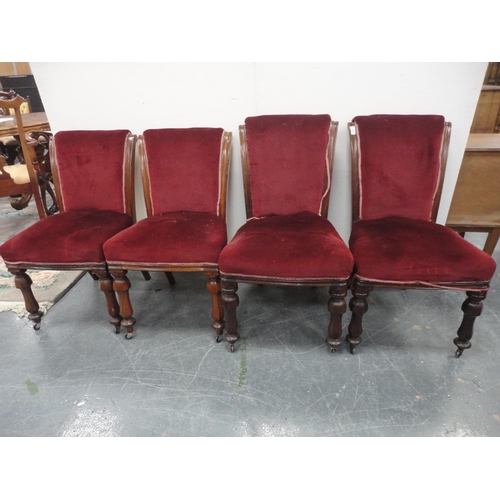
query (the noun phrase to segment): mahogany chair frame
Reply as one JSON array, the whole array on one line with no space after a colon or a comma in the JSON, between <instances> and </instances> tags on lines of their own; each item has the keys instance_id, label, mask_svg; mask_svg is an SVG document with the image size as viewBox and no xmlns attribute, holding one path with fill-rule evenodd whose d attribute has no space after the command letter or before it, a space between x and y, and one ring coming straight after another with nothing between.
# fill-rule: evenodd
<instances>
[{"instance_id":1,"label":"mahogany chair frame","mask_svg":"<svg viewBox=\"0 0 500 500\"><path fill-rule=\"evenodd\" d=\"M23 154L24 160L29 176L29 189L27 184L20 185L16 192L9 194L22 194L21 204L17 205L13 200L12 204L13 208L20 209L25 207L31 198L30 194L34 196L38 214L41 220L46 214L39 188L37 172L33 163L37 158L32 146L28 144L22 118L21 106L28 101L16 93L10 93L2 93L0 96L0 109L8 110L14 110L17 126L19 138ZM5 173L9 176L4 179L12 178L2 169L2 178ZM11 187L5 186L6 189ZM16 186L14 182L11 183Z\"/></svg>"},{"instance_id":2,"label":"mahogany chair frame","mask_svg":"<svg viewBox=\"0 0 500 500\"><path fill-rule=\"evenodd\" d=\"M89 267L87 263L75 264L58 264L36 265L22 262L13 267L8 267L8 271L15 276L15 282L16 288L20 289L24 297L26 309L29 313L28 318L34 322L34 329L39 330L43 314L31 288L32 280L26 272L29 269L45 270L86 271L95 279L99 279L100 289L105 295L108 311L111 318L110 323L115 327L115 331L119 333L121 321L120 310L113 287L113 283L106 264L99 267ZM130 133L126 137L123 162L124 176L124 194L125 210L127 214L134 218L134 156L136 136ZM50 137L49 152L54 184L60 213L65 213L64 199L61 189L54 138Z\"/></svg>"},{"instance_id":3,"label":"mahogany chair frame","mask_svg":"<svg viewBox=\"0 0 500 500\"><path fill-rule=\"evenodd\" d=\"M122 319L121 324L127 331L126 339L132 338L133 328L136 320L133 316L133 310L129 295L131 284L127 274L128 270L141 271L146 279L150 279L149 273L155 271L164 271L170 284L176 284L172 272L203 272L208 279L207 290L211 294L213 326L216 332L216 340L220 342L224 326L224 313L221 301L221 287L219 269L217 265L211 265L207 264L202 266L194 265L146 265L142 263L134 264L130 263L117 265L107 263L113 279L114 289L118 295ZM227 192L230 156L230 151L232 132L223 131L220 160L220 194L218 204L218 213L226 221ZM143 134L138 137L138 149L141 168L141 172L147 217L151 217L153 213L152 197L151 193L147 154Z\"/></svg>"},{"instance_id":4,"label":"mahogany chair frame","mask_svg":"<svg viewBox=\"0 0 500 500\"><path fill-rule=\"evenodd\" d=\"M483 307L482 302L486 297L490 282L436 282L429 286L422 284L394 283L381 283L358 278L354 274L352 279L351 286L352 297L348 306L352 314L346 339L350 346L350 350L353 355L358 345L362 342L362 318L368 309L367 299L370 293L375 287L395 289L437 289L466 290L467 297L462 305L463 319L458 329L457 336L454 340L457 349L455 354L457 358L461 356L464 350L470 348L475 318L480 315ZM360 159L358 143L359 139L355 123L349 122L348 127L350 139L352 178L352 224L360 219L360 210L361 196L359 164ZM451 132L451 122L445 122L441 152L440 168L430 218L430 222L436 222L441 196L448 155Z\"/></svg>"},{"instance_id":5,"label":"mahogany chair frame","mask_svg":"<svg viewBox=\"0 0 500 500\"><path fill-rule=\"evenodd\" d=\"M347 309L345 301L349 285L349 280L333 280L329 279L321 280L289 279L283 278L279 279L261 278L249 276L234 275L221 273L222 297L226 318L226 330L223 338L230 344L230 351L234 353L236 341L240 338L236 313L236 309L239 303L238 292L238 283L256 284L260 285L329 287L330 298L327 306L331 316L328 328L328 335L326 341L333 353L342 343L341 335L342 331L342 316ZM321 201L320 215L326 218L328 213L331 184L330 180L332 176L335 145L338 127L338 122L331 120L326 157L327 161L324 177L323 197ZM246 214L247 220L253 217L252 197L250 179L250 164L248 154L248 145L245 125L239 125L240 146Z\"/></svg>"}]
</instances>

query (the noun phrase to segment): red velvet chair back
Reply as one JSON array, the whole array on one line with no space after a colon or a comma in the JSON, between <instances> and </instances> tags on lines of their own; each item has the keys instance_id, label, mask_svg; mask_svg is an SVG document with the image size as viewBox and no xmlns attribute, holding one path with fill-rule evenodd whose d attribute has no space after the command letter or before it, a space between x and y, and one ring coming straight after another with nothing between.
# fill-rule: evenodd
<instances>
[{"instance_id":1,"label":"red velvet chair back","mask_svg":"<svg viewBox=\"0 0 500 500\"><path fill-rule=\"evenodd\" d=\"M244 175L247 218L274 215L286 215L306 211L326 216L327 212L337 123L331 121L331 116L326 115L273 115L250 117L245 120L245 125L240 127L241 151Z\"/></svg>"},{"instance_id":2,"label":"red velvet chair back","mask_svg":"<svg viewBox=\"0 0 500 500\"><path fill-rule=\"evenodd\" d=\"M62 211L81 209L107 210L131 214L132 196L131 192L132 186L131 176L133 161L133 153L135 137L127 130L93 130L91 131L61 131L55 134L51 146L51 162Z\"/></svg>"},{"instance_id":3,"label":"red velvet chair back","mask_svg":"<svg viewBox=\"0 0 500 500\"><path fill-rule=\"evenodd\" d=\"M222 128L193 128L173 129L147 129L139 139L139 143L148 216L172 212L203 212L224 216L225 206L225 189L227 173L228 147L227 135Z\"/></svg>"},{"instance_id":4,"label":"red velvet chair back","mask_svg":"<svg viewBox=\"0 0 500 500\"><path fill-rule=\"evenodd\" d=\"M351 141L353 166L353 223L358 219L373 219L391 216L396 216L435 221L440 198L450 132L450 126L441 115L372 115L355 117L351 126L356 128L357 144Z\"/></svg>"}]
</instances>

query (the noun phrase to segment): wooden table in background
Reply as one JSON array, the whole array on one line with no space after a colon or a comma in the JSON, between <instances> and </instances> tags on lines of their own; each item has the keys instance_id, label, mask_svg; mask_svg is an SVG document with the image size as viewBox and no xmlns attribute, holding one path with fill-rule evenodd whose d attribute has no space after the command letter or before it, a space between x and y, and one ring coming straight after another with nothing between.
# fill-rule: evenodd
<instances>
[{"instance_id":1,"label":"wooden table in background","mask_svg":"<svg viewBox=\"0 0 500 500\"><path fill-rule=\"evenodd\" d=\"M22 120L24 128L27 133L34 131L46 131L51 129L45 112L36 112L34 113L27 113L22 115ZM10 136L18 134L17 122L15 116L0 116L0 136Z\"/></svg>"},{"instance_id":2,"label":"wooden table in background","mask_svg":"<svg viewBox=\"0 0 500 500\"><path fill-rule=\"evenodd\" d=\"M500 237L500 134L494 134L470 134L468 140L465 152L447 219L446 225L460 233L471 232L482 232L489 233L483 250L491 256Z\"/></svg>"}]
</instances>

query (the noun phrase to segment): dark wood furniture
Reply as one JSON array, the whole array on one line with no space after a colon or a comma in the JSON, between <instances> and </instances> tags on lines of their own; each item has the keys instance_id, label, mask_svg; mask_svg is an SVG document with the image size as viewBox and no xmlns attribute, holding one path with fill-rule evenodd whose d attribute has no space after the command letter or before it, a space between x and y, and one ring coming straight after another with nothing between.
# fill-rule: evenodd
<instances>
[{"instance_id":1,"label":"dark wood furniture","mask_svg":"<svg viewBox=\"0 0 500 500\"><path fill-rule=\"evenodd\" d=\"M235 343L240 337L236 315L238 283L285 286L328 287L330 296L328 304L330 319L326 341L333 353L341 344L342 316L346 309L345 299L353 263L351 254L331 223L327 219L335 144L338 122L332 121L329 115L271 115L247 118L239 129L247 221L221 253L219 260L222 286L222 297L226 321L225 340L229 343L231 352L235 351Z\"/></svg>"},{"instance_id":2,"label":"dark wood furniture","mask_svg":"<svg viewBox=\"0 0 500 500\"><path fill-rule=\"evenodd\" d=\"M467 143L446 223L447 226L455 230L463 235L467 232L473 232L488 233L483 250L491 256L500 237L500 134L470 134Z\"/></svg>"},{"instance_id":3,"label":"dark wood furniture","mask_svg":"<svg viewBox=\"0 0 500 500\"><path fill-rule=\"evenodd\" d=\"M27 204L32 196L34 197L40 219L45 217L46 213L44 208L38 183L38 175L35 169L34 160L36 160L36 154L33 149L34 145L34 141L28 141L26 135L26 130L24 124L25 115L21 115L21 107L26 101L20 96L13 93L8 93L2 92L0 95L0 109L9 110L13 110L15 114L12 118L15 123L15 132L20 142L25 163L12 165L2 169L2 177L0 180L0 196L15 196L21 194L22 198L19 202L16 200L11 203L14 208L19 209L24 208ZM2 116L1 120L7 120L0 123L0 135L2 132L2 125L11 120ZM12 184L21 184L20 188L16 190L16 187Z\"/></svg>"},{"instance_id":4,"label":"dark wood furniture","mask_svg":"<svg viewBox=\"0 0 500 500\"><path fill-rule=\"evenodd\" d=\"M172 272L203 272L208 280L207 289L211 296L213 325L219 340L224 327L224 318L220 294L221 289L218 264L219 253L227 242L226 212L227 183L229 164L231 134L220 128L188 128L184 129L148 129L139 137L138 144L147 214L146 218L107 241L104 250L109 269L114 279L113 286L118 295L120 304L121 324L127 331L126 338L131 339L136 321L129 295L130 281L127 276L128 270L141 270L146 277L152 271L165 272L171 284L175 283Z\"/></svg>"},{"instance_id":5,"label":"dark wood furniture","mask_svg":"<svg viewBox=\"0 0 500 500\"><path fill-rule=\"evenodd\" d=\"M127 130L109 130L105 131L59 131L49 142L50 155L60 212L50 217L45 217L0 245L0 254L4 260L8 271L14 275L15 285L22 292L29 317L34 323L34 328L39 329L43 314L31 288L32 281L26 271L30 269L69 270L89 271L99 279L100 287L105 295L111 322L119 332L121 320L118 305L102 249L104 241L133 224L133 175L135 136Z\"/></svg>"},{"instance_id":6,"label":"dark wood furniture","mask_svg":"<svg viewBox=\"0 0 500 500\"><path fill-rule=\"evenodd\" d=\"M29 143L31 142L30 152L33 165L37 173L39 187L43 206L46 215L53 215L59 211L59 209L53 182L52 170L50 162L50 156L49 145L52 138L52 133L47 131L35 131L28 134L29 139L27 139Z\"/></svg>"},{"instance_id":7,"label":"dark wood furniture","mask_svg":"<svg viewBox=\"0 0 500 500\"><path fill-rule=\"evenodd\" d=\"M449 228L435 223L440 200L447 157L451 126L443 117L432 115L373 115L355 118L349 125L352 165L353 225L349 244L355 260L355 270L351 287L353 296L350 302L351 317L347 338L353 354L361 341L362 319L368 308L367 296L376 287L407 289L448 289L465 291L468 297L462 305L463 319L454 342L457 348L455 357L460 357L464 349L470 348L474 321L480 314L496 265L493 259Z\"/></svg>"}]
</instances>

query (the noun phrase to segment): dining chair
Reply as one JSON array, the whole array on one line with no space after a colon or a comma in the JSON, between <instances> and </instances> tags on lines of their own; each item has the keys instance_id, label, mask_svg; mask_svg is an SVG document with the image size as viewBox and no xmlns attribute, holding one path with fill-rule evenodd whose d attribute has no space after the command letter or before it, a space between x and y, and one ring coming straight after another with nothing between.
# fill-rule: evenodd
<instances>
[{"instance_id":1,"label":"dining chair","mask_svg":"<svg viewBox=\"0 0 500 500\"><path fill-rule=\"evenodd\" d=\"M0 136L0 145L3 150L7 165L14 165L18 159L18 163L24 163L22 152L22 145L18 136L10 135L6 136ZM27 114L32 112L31 102L29 97L21 97L25 100L19 105L19 111L22 115ZM13 98L17 95L15 91L12 90L8 91L0 91L0 98ZM12 116L16 114L14 108L3 109L4 115L8 116Z\"/></svg>"},{"instance_id":2,"label":"dining chair","mask_svg":"<svg viewBox=\"0 0 500 500\"><path fill-rule=\"evenodd\" d=\"M356 261L351 289L353 297L350 302L351 318L348 328L347 340L352 354L361 342L362 319L368 308L367 296L376 287L403 289L431 289L464 290L468 296L462 306L463 319L454 342L456 346L456 357L460 357L465 349L470 348L474 321L479 314L497 264L492 258L451 229L436 223L447 159L452 124L439 115L371 115L355 117L349 125L352 167L352 228L349 245Z\"/></svg>"},{"instance_id":3,"label":"dining chair","mask_svg":"<svg viewBox=\"0 0 500 500\"><path fill-rule=\"evenodd\" d=\"M57 132L52 138L49 146L54 179L60 212L42 219L5 242L0 247L0 254L4 260L7 268L15 277L15 285L23 294L27 311L35 329L39 329L43 314L34 296L31 286L32 282L26 269L73 270L87 271L98 278L101 290L105 293L111 324L119 331L121 319L117 302L103 252L104 241L133 224L133 171L135 136L127 130L77 130Z\"/></svg>"},{"instance_id":4,"label":"dining chair","mask_svg":"<svg viewBox=\"0 0 500 500\"><path fill-rule=\"evenodd\" d=\"M20 209L25 208L33 196L35 201L39 218L42 219L46 215L39 187L38 176L33 161L36 157L34 152L35 142L27 139L22 118L21 108L26 102L26 100L13 92L0 92L0 109L8 111L12 110L15 115L19 139L23 154L23 163L18 163L11 165L5 165L5 160L2 160L2 165L0 169L0 196L15 196L22 195L20 200L15 199L10 202L13 208Z\"/></svg>"},{"instance_id":5,"label":"dining chair","mask_svg":"<svg viewBox=\"0 0 500 500\"><path fill-rule=\"evenodd\" d=\"M234 353L236 341L240 338L236 314L239 298L237 294L239 283L286 286L329 287L328 309L330 316L326 341L333 353L341 344L342 316L346 309L345 299L353 266L353 258L347 246L327 217L328 212L335 144L338 122L332 121L328 114L316 115L269 115L248 117L239 128L246 213L247 221L239 228L234 237L222 251L219 258L222 288L222 298L226 321L225 340L229 343L230 351Z\"/></svg>"},{"instance_id":6,"label":"dining chair","mask_svg":"<svg viewBox=\"0 0 500 500\"><path fill-rule=\"evenodd\" d=\"M207 289L211 296L213 325L218 341L225 326L220 296L220 282L218 264L219 253L227 242L226 215L226 200L231 134L220 128L199 128L170 128L145 130L138 140L138 145L147 215L132 226L111 238L104 244L104 252L119 300L122 319L121 324L126 330L126 338L131 339L136 321L129 295L130 281L127 275L129 270L139 270L145 272L159 271L167 273L170 283L175 283L172 272L203 272L208 279Z\"/></svg>"}]
</instances>

